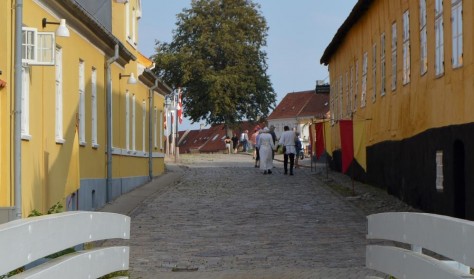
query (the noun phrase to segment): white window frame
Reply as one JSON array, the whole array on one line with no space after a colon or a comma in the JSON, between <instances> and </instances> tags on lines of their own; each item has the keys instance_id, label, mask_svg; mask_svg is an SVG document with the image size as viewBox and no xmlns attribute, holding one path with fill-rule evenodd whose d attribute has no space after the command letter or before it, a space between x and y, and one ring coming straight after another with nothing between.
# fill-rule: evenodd
<instances>
[{"instance_id":1,"label":"white window frame","mask_svg":"<svg viewBox=\"0 0 474 279\"><path fill-rule=\"evenodd\" d=\"M345 76L345 81L346 87L345 85L346 96L345 101L346 99L345 109L346 115L349 117L351 117L351 111L350 100L349 83L350 82L349 77L349 73L350 72L346 71Z\"/></svg>"},{"instance_id":2,"label":"white window frame","mask_svg":"<svg viewBox=\"0 0 474 279\"><path fill-rule=\"evenodd\" d=\"M376 68L377 62L377 47L376 43L374 43L372 49L373 54L372 57L372 81L373 85L372 96L372 102L374 103L376 102L377 84L377 66Z\"/></svg>"},{"instance_id":3,"label":"white window frame","mask_svg":"<svg viewBox=\"0 0 474 279\"><path fill-rule=\"evenodd\" d=\"M125 148L127 151L130 150L130 92L127 90L126 89L125 96Z\"/></svg>"},{"instance_id":4,"label":"white window frame","mask_svg":"<svg viewBox=\"0 0 474 279\"><path fill-rule=\"evenodd\" d=\"M125 37L127 41L131 40L130 31L130 3L127 1L124 6L125 12Z\"/></svg>"},{"instance_id":5,"label":"white window frame","mask_svg":"<svg viewBox=\"0 0 474 279\"><path fill-rule=\"evenodd\" d=\"M30 112L30 97L29 99L30 91L30 66L22 66L22 85L21 106L22 111L21 116L21 139L30 141L32 137L30 134L29 128L30 116L29 118Z\"/></svg>"},{"instance_id":6,"label":"white window frame","mask_svg":"<svg viewBox=\"0 0 474 279\"><path fill-rule=\"evenodd\" d=\"M92 146L93 148L97 148L99 147L97 137L97 125L98 121L97 116L97 71L95 67L92 67L91 74L91 140Z\"/></svg>"},{"instance_id":7,"label":"white window frame","mask_svg":"<svg viewBox=\"0 0 474 279\"><path fill-rule=\"evenodd\" d=\"M22 29L22 63L30 65L55 66L55 51L56 47L55 40L55 32L38 32L36 28L24 27Z\"/></svg>"},{"instance_id":8,"label":"white window frame","mask_svg":"<svg viewBox=\"0 0 474 279\"><path fill-rule=\"evenodd\" d=\"M436 150L436 190L439 192L443 192L444 190L444 178L443 159L443 151L438 150L437 152Z\"/></svg>"},{"instance_id":9,"label":"white window frame","mask_svg":"<svg viewBox=\"0 0 474 279\"><path fill-rule=\"evenodd\" d=\"M132 26L131 35L132 33L131 41L132 39L132 45L135 46L136 46L136 41L137 43L136 36L136 27L137 13L135 7L133 7L132 10L132 16L131 20Z\"/></svg>"},{"instance_id":10,"label":"white window frame","mask_svg":"<svg viewBox=\"0 0 474 279\"><path fill-rule=\"evenodd\" d=\"M391 87L392 91L395 91L397 86L397 30L396 23L395 21L392 25L392 29L391 52L391 62L392 66Z\"/></svg>"},{"instance_id":11,"label":"white window frame","mask_svg":"<svg viewBox=\"0 0 474 279\"><path fill-rule=\"evenodd\" d=\"M343 119L344 116L343 111L343 77L342 73L339 77L339 97L339 106L338 110L339 114L339 119Z\"/></svg>"},{"instance_id":12,"label":"white window frame","mask_svg":"<svg viewBox=\"0 0 474 279\"><path fill-rule=\"evenodd\" d=\"M158 126L157 128L158 122L158 111L155 105L154 110L153 128L153 129L154 149L158 148L157 140L157 136ZM151 150L150 151L151 153Z\"/></svg>"},{"instance_id":13,"label":"white window frame","mask_svg":"<svg viewBox=\"0 0 474 279\"><path fill-rule=\"evenodd\" d=\"M79 62L78 76L79 82L78 90L79 96L79 107L78 115L79 127L78 125L79 133L79 144L82 146L86 146L85 123L86 125L85 112L85 64L84 60L80 59Z\"/></svg>"},{"instance_id":14,"label":"white window frame","mask_svg":"<svg viewBox=\"0 0 474 279\"><path fill-rule=\"evenodd\" d=\"M404 86L410 82L410 74L411 76L410 69L411 65L410 64L410 31L409 22L410 22L409 18L410 18L409 12L408 10L403 13L403 35L402 33L403 41L403 71L402 82Z\"/></svg>"},{"instance_id":15,"label":"white window frame","mask_svg":"<svg viewBox=\"0 0 474 279\"><path fill-rule=\"evenodd\" d=\"M350 95L348 99L349 103L348 108L349 106L349 110L352 114L353 110L353 105L354 89L354 67L352 64L350 67L350 82L349 95Z\"/></svg>"},{"instance_id":16,"label":"white window frame","mask_svg":"<svg viewBox=\"0 0 474 279\"><path fill-rule=\"evenodd\" d=\"M361 98L361 102L360 107L362 108L366 106L366 98L367 86L367 82L368 62L368 52L364 52L363 56L362 69L362 78L361 83L362 81Z\"/></svg>"},{"instance_id":17,"label":"white window frame","mask_svg":"<svg viewBox=\"0 0 474 279\"><path fill-rule=\"evenodd\" d=\"M146 151L145 146L146 148L146 102L144 99L142 102L142 151L144 152Z\"/></svg>"},{"instance_id":18,"label":"white window frame","mask_svg":"<svg viewBox=\"0 0 474 279\"><path fill-rule=\"evenodd\" d=\"M136 97L134 93L132 96L132 104L131 102L132 110L131 119L132 129L132 133L131 137L132 141L132 150L135 151L136 149Z\"/></svg>"},{"instance_id":19,"label":"white window frame","mask_svg":"<svg viewBox=\"0 0 474 279\"><path fill-rule=\"evenodd\" d=\"M354 77L355 83L353 105L353 112L357 111L357 98L359 81L358 77L359 73L359 66L358 59L356 59L355 64L355 79Z\"/></svg>"},{"instance_id":20,"label":"white window frame","mask_svg":"<svg viewBox=\"0 0 474 279\"><path fill-rule=\"evenodd\" d=\"M380 50L380 67L381 67L380 71L381 77L380 82L381 80L380 94L381 96L385 96L386 92L386 54L385 55L386 49L386 40L385 33L381 33L381 40L380 45L381 43Z\"/></svg>"},{"instance_id":21,"label":"white window frame","mask_svg":"<svg viewBox=\"0 0 474 279\"><path fill-rule=\"evenodd\" d=\"M62 54L62 48L56 46L55 53L55 111L55 137L56 143L61 144L65 143L64 135L63 130L63 80L62 75L63 71Z\"/></svg>"},{"instance_id":22,"label":"white window frame","mask_svg":"<svg viewBox=\"0 0 474 279\"><path fill-rule=\"evenodd\" d=\"M427 51L427 19L426 0L420 0L420 5L419 3L420 9L420 74L423 75L427 72L428 68Z\"/></svg>"},{"instance_id":23,"label":"white window frame","mask_svg":"<svg viewBox=\"0 0 474 279\"><path fill-rule=\"evenodd\" d=\"M452 0L451 16L452 34L452 68L460 68L463 64L463 11L462 0Z\"/></svg>"},{"instance_id":24,"label":"white window frame","mask_svg":"<svg viewBox=\"0 0 474 279\"><path fill-rule=\"evenodd\" d=\"M443 0L435 0L435 76L439 76L444 74L444 33L443 10Z\"/></svg>"}]
</instances>

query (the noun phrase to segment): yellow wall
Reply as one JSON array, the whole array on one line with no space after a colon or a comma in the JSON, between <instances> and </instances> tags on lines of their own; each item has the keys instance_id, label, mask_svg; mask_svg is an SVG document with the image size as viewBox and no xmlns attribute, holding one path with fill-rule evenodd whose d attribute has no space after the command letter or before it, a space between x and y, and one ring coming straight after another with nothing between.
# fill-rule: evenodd
<instances>
[{"instance_id":1,"label":"yellow wall","mask_svg":"<svg viewBox=\"0 0 474 279\"><path fill-rule=\"evenodd\" d=\"M474 3L470 1L463 1L463 31L464 63L461 68L455 69L451 66L451 1L444 1L444 46L445 74L439 77L435 75L434 64L435 58L434 1L427 0L428 71L425 75L420 74L419 0L405 0L401 1L375 1L369 9L351 29L335 54L331 57L329 65L331 82L331 100L334 101L338 80L343 75L343 97L344 119L351 119L350 111L344 110L347 106L346 89L347 83L346 72L350 73L350 67L354 67L355 76L355 62L358 61L357 108L353 115L354 121L366 121L368 146L387 140L399 140L413 136L430 128L470 122L474 121L474 111L469 107L474 101L472 78L473 74L473 56L469 49L472 44L472 29L473 21ZM402 37L403 27L402 16L407 9L410 13L411 80L408 84L402 85L403 65L403 41ZM391 90L392 63L391 58L391 27L393 22L397 22L397 86L395 91ZM384 31L386 39L385 51L386 71L386 96L380 95L381 81L380 47L381 35ZM361 108L360 103L362 83L362 67L363 55L366 50L368 54L366 106ZM376 82L377 92L375 101L372 101L373 89L372 59L374 42L377 46L376 59L377 59ZM338 142L339 128L336 123L333 130L334 139ZM334 120L340 120L338 114Z\"/></svg>"},{"instance_id":2,"label":"yellow wall","mask_svg":"<svg viewBox=\"0 0 474 279\"><path fill-rule=\"evenodd\" d=\"M13 90L13 79L12 62L13 62L11 49L12 49L12 34L11 30L12 26L11 7L11 1L0 1L0 34L2 34L2 40L0 40L0 69L2 72L0 79L7 82L7 86L0 90L0 123L1 127L0 132L0 206L10 206L12 195L10 187L10 173L12 170L10 167L11 163L10 160L11 140L9 131L11 126L10 112L11 110L11 98Z\"/></svg>"}]
</instances>

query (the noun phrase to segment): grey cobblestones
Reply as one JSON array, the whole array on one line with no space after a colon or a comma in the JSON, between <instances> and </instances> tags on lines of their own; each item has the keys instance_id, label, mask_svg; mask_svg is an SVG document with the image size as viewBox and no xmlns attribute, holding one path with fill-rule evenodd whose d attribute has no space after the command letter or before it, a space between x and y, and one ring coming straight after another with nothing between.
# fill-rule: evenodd
<instances>
[{"instance_id":1,"label":"grey cobblestones","mask_svg":"<svg viewBox=\"0 0 474 279\"><path fill-rule=\"evenodd\" d=\"M247 155L216 154L212 155L181 155L179 166L169 165L172 172L181 174L174 184L161 185L155 181L153 187L161 190L148 193L147 199L131 212L132 222L130 246L131 278L321 278L364 278L375 273L365 268L366 221L364 213L330 190L309 168L298 168L294 177L282 175L282 163L276 162L273 175L263 175L259 169L254 168L252 158Z\"/></svg>"}]
</instances>

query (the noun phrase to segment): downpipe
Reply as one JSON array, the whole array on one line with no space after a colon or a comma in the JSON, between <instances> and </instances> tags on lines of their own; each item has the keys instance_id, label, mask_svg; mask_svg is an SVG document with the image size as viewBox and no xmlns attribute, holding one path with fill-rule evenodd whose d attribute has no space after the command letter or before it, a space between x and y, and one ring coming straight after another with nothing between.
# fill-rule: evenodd
<instances>
[{"instance_id":1,"label":"downpipe","mask_svg":"<svg viewBox=\"0 0 474 279\"><path fill-rule=\"evenodd\" d=\"M112 149L113 151L112 144L112 89L111 70L111 66L119 57L119 46L117 43L115 46L115 53L113 57L109 58L106 62L106 79L107 83L106 98L106 122L107 136L107 167L106 190L106 203L110 202L111 198L110 192L112 188Z\"/></svg>"}]
</instances>

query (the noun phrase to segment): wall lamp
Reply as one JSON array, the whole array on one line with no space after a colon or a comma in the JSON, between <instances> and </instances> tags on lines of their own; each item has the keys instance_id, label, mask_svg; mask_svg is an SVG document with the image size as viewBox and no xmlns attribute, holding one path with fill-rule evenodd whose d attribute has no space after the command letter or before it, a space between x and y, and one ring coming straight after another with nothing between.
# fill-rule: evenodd
<instances>
[{"instance_id":1,"label":"wall lamp","mask_svg":"<svg viewBox=\"0 0 474 279\"><path fill-rule=\"evenodd\" d=\"M123 77L129 77L127 81L128 84L136 84L137 82L136 78L135 78L133 73L132 73L128 75L124 75L126 74L119 73L119 79L121 79Z\"/></svg>"},{"instance_id":2,"label":"wall lamp","mask_svg":"<svg viewBox=\"0 0 474 279\"><path fill-rule=\"evenodd\" d=\"M59 26L56 31L56 36L61 37L69 37L70 35L69 31L66 25L66 20L64 19L60 19L60 22L48 22L46 18L43 18L42 21L42 25L43 29L45 28L47 24L50 24L59 25Z\"/></svg>"}]
</instances>

